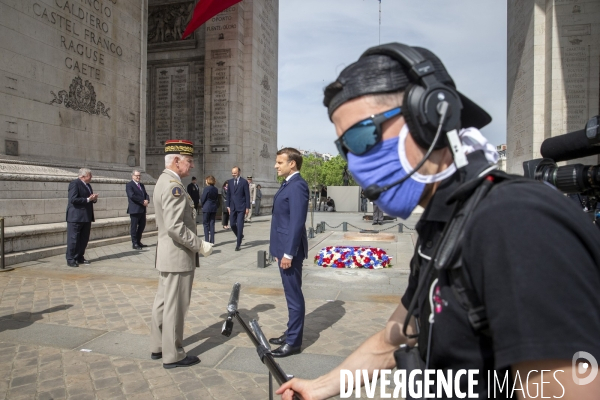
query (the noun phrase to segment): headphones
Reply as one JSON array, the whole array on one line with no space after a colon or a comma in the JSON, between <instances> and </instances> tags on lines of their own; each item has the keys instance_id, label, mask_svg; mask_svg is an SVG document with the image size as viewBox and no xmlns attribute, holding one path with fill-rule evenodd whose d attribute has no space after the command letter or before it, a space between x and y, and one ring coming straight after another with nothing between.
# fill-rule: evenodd
<instances>
[{"instance_id":1,"label":"headphones","mask_svg":"<svg viewBox=\"0 0 600 400\"><path fill-rule=\"evenodd\" d=\"M411 82L405 90L403 99L402 112L411 134L414 139L422 148L427 149L432 145L439 125L441 112L440 103L444 101L448 103L448 110L446 119L442 127L444 133L461 127L461 111L463 106L457 91L451 87L439 81L434 75L435 69L431 61L425 59L418 51L411 47L400 43L390 43L367 49L360 58L372 55L385 55L395 60L408 69L408 74ZM442 135L434 147L435 150L448 146L446 135Z\"/></svg>"}]
</instances>

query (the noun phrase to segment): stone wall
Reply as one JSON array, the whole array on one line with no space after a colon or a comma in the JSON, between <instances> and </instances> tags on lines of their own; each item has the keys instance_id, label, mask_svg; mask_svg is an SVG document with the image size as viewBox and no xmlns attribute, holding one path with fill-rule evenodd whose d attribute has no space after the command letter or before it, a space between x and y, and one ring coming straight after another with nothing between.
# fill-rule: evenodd
<instances>
[{"instance_id":1,"label":"stone wall","mask_svg":"<svg viewBox=\"0 0 600 400\"><path fill-rule=\"evenodd\" d=\"M508 5L508 100L507 141L507 168L509 172L523 174L522 161L541 157L539 150L542 142L547 138L582 129L589 118L600 113L600 3L596 0L509 0ZM587 164L598 164L598 156L572 161Z\"/></svg>"},{"instance_id":2,"label":"stone wall","mask_svg":"<svg viewBox=\"0 0 600 400\"><path fill-rule=\"evenodd\" d=\"M131 178L132 169L145 170L146 124L146 50L147 0L0 0L0 68L2 83L0 90L0 215L5 218L7 230L7 251L20 252L49 247L55 248L64 243L68 183L77 177L78 168L89 167L93 173L92 187L100 196L95 208L96 223L92 226L92 239L123 235L128 224L126 213L127 203L124 186ZM148 174L143 178L150 193L155 181Z\"/></svg>"}]
</instances>

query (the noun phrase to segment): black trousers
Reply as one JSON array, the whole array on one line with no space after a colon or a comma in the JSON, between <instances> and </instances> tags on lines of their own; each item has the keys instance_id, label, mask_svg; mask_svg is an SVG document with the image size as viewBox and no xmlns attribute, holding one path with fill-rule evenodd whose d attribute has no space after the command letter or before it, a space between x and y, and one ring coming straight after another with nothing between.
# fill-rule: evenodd
<instances>
[{"instance_id":1,"label":"black trousers","mask_svg":"<svg viewBox=\"0 0 600 400\"><path fill-rule=\"evenodd\" d=\"M204 239L204 240L214 244L215 226L216 212L203 212Z\"/></svg>"},{"instance_id":2,"label":"black trousers","mask_svg":"<svg viewBox=\"0 0 600 400\"><path fill-rule=\"evenodd\" d=\"M225 227L229 225L229 213L226 208L225 209L222 213L222 223L223 227Z\"/></svg>"},{"instance_id":3,"label":"black trousers","mask_svg":"<svg viewBox=\"0 0 600 400\"><path fill-rule=\"evenodd\" d=\"M85 250L89 241L91 226L91 222L67 222L67 247L66 258L68 262L74 262L76 261L83 262Z\"/></svg>"},{"instance_id":4,"label":"black trousers","mask_svg":"<svg viewBox=\"0 0 600 400\"><path fill-rule=\"evenodd\" d=\"M133 244L139 244L141 240L142 235L146 225L146 213L137 213L135 214L130 214L131 223L130 228L131 239Z\"/></svg>"},{"instance_id":5,"label":"black trousers","mask_svg":"<svg viewBox=\"0 0 600 400\"><path fill-rule=\"evenodd\" d=\"M245 208L244 211L235 211L231 212L230 219L230 226L237 239L237 246L238 248L241 244L243 233L245 214Z\"/></svg>"}]
</instances>

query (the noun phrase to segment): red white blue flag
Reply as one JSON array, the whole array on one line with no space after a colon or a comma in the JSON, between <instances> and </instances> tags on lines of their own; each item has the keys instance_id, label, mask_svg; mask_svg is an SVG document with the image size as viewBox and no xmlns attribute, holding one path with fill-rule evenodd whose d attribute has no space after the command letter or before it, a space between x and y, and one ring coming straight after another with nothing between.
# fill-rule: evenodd
<instances>
[{"instance_id":1,"label":"red white blue flag","mask_svg":"<svg viewBox=\"0 0 600 400\"><path fill-rule=\"evenodd\" d=\"M192 19L186 28L181 38L184 39L194 32L194 31L211 18L228 8L240 2L242 0L200 0L197 4L194 10Z\"/></svg>"}]
</instances>

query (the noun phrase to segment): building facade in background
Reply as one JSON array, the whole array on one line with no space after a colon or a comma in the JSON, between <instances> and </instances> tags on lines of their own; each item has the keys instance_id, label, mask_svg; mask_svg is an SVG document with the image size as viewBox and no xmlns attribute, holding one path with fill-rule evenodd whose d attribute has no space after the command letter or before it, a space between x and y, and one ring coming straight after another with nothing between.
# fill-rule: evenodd
<instances>
[{"instance_id":1,"label":"building facade in background","mask_svg":"<svg viewBox=\"0 0 600 400\"><path fill-rule=\"evenodd\" d=\"M507 128L507 172L523 174L522 162L540 157L540 144L547 138L582 129L590 117L600 114L600 2L596 0L508 0L508 82L507 99L508 105ZM586 164L598 164L598 157L594 156L576 161Z\"/></svg>"}]
</instances>

